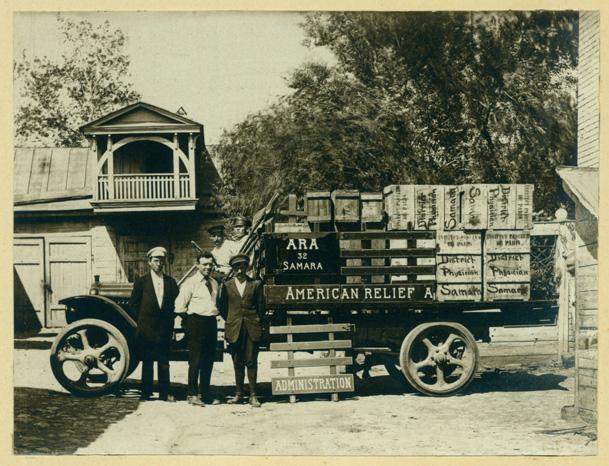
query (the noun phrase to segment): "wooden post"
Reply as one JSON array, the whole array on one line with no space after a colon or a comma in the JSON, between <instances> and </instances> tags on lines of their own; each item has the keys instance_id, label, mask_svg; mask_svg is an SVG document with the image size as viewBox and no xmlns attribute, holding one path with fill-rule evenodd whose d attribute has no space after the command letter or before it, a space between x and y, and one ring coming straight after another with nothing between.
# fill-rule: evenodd
<instances>
[{"instance_id":1,"label":"wooden post","mask_svg":"<svg viewBox=\"0 0 609 466\"><path fill-rule=\"evenodd\" d=\"M293 367L289 367L288 369L288 373L289 377L293 377L295 374L295 368ZM288 351L287 354L288 360L293 360L294 358L294 351ZM288 333L287 336L287 340L288 344L293 342L293 337L292 333ZM289 395L289 402L291 403L295 403L296 401L296 396L294 395ZM292 317L288 316L287 319L287 325L290 326L292 325Z\"/></svg>"},{"instance_id":2,"label":"wooden post","mask_svg":"<svg viewBox=\"0 0 609 466\"><path fill-rule=\"evenodd\" d=\"M335 365L331 365L330 368L330 375L336 375L337 371L337 366ZM335 402L339 401L338 394L337 392L331 394L331 400ZM329 352L329 356L330 358L334 358L336 357L336 353L335 349L330 349ZM334 338L334 332L329 332L328 335L328 340L333 342ZM333 318L330 313L328 317L328 324L332 324L333 322Z\"/></svg>"},{"instance_id":3,"label":"wooden post","mask_svg":"<svg viewBox=\"0 0 609 466\"><path fill-rule=\"evenodd\" d=\"M112 138L109 133L107 136L107 145L108 157L107 161L108 183L108 189L109 199L115 199L114 186L114 178L113 151Z\"/></svg>"},{"instance_id":4,"label":"wooden post","mask_svg":"<svg viewBox=\"0 0 609 466\"><path fill-rule=\"evenodd\" d=\"M179 150L179 145L178 134L174 132L173 139L173 198L178 199L182 197L180 191L180 184L179 175L180 171Z\"/></svg>"},{"instance_id":5,"label":"wooden post","mask_svg":"<svg viewBox=\"0 0 609 466\"><path fill-rule=\"evenodd\" d=\"M100 200L100 186L99 175L101 174L99 164L99 159L98 148L96 139L96 135L93 135L90 150L94 156L95 164L91 164L92 166L88 168L96 187L95 192L95 200Z\"/></svg>"},{"instance_id":6,"label":"wooden post","mask_svg":"<svg viewBox=\"0 0 609 466\"><path fill-rule=\"evenodd\" d=\"M189 132L188 143L188 155L189 165L188 169L189 175L189 198L193 198L196 197L195 182L196 175L195 154L195 140L193 134Z\"/></svg>"}]
</instances>

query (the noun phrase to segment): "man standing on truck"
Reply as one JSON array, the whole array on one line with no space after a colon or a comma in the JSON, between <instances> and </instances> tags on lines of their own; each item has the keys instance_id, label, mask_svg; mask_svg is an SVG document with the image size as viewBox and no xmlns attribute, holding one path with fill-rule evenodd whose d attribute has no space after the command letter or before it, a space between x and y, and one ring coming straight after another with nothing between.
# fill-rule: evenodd
<instances>
[{"instance_id":1,"label":"man standing on truck","mask_svg":"<svg viewBox=\"0 0 609 466\"><path fill-rule=\"evenodd\" d=\"M179 291L176 281L171 277L163 273L167 252L164 247L154 247L148 251L147 256L150 269L149 273L135 280L128 306L137 314L136 341L137 350L142 362L142 374L141 397L143 401L149 400L152 394L153 376L153 362L157 361L157 367L159 387L159 399L166 401L175 401L174 396L169 392L170 384L169 352L173 329L174 319L174 304Z\"/></svg>"},{"instance_id":2,"label":"man standing on truck","mask_svg":"<svg viewBox=\"0 0 609 466\"><path fill-rule=\"evenodd\" d=\"M217 224L208 228L208 232L211 240L214 246L211 252L215 260L218 272L222 274L222 278L227 276L231 269L229 262L231 257L233 256L235 247L234 242L225 238L225 228L223 224Z\"/></svg>"},{"instance_id":3,"label":"man standing on truck","mask_svg":"<svg viewBox=\"0 0 609 466\"><path fill-rule=\"evenodd\" d=\"M235 254L239 253L242 247L247 239L248 235L248 230L251 225L249 219L243 216L236 216L233 221L233 238L234 248Z\"/></svg>"},{"instance_id":4,"label":"man standing on truck","mask_svg":"<svg viewBox=\"0 0 609 466\"><path fill-rule=\"evenodd\" d=\"M230 262L234 275L230 280L226 281L219 302L219 312L225 320L225 338L229 345L228 349L232 356L235 375L236 388L235 396L228 401L229 404L241 403L244 399L244 380L246 367L249 385L249 403L254 407L261 407L256 395L258 345L262 335L262 326L261 322L263 309L262 302L262 285L260 281L252 279L246 274L249 264L249 257L244 254L237 254L231 258Z\"/></svg>"},{"instance_id":5,"label":"man standing on truck","mask_svg":"<svg viewBox=\"0 0 609 466\"><path fill-rule=\"evenodd\" d=\"M220 289L220 285L211 275L214 265L214 259L211 253L205 251L198 255L196 265L199 272L189 278L181 285L179 294L175 303L175 312L183 316L187 338L188 352L188 392L187 399L190 404L203 407L207 404L220 404L219 400L213 398L210 393L210 381L214 363L217 338L217 318L219 314L217 304Z\"/></svg>"}]
</instances>

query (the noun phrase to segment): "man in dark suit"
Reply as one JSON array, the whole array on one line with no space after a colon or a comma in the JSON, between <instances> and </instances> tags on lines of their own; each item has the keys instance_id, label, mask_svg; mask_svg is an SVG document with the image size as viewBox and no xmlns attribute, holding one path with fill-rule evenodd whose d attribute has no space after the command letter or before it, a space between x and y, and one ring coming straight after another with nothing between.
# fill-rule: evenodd
<instances>
[{"instance_id":1,"label":"man in dark suit","mask_svg":"<svg viewBox=\"0 0 609 466\"><path fill-rule=\"evenodd\" d=\"M249 263L249 256L242 254L237 254L230 259L230 265L235 276L226 282L220 294L219 305L219 312L226 321L224 330L225 338L229 345L229 351L232 355L235 374L236 389L235 396L228 401L229 404L239 403L243 401L245 371L246 367L249 385L249 403L254 407L260 407L256 392L258 345L262 335L262 328L261 321L263 309L262 302L262 285L260 281L252 279L246 275Z\"/></svg>"},{"instance_id":2,"label":"man in dark suit","mask_svg":"<svg viewBox=\"0 0 609 466\"><path fill-rule=\"evenodd\" d=\"M175 401L173 395L169 393L170 380L169 365L169 353L174 321L174 304L179 291L176 281L171 277L163 273L167 252L164 247L156 247L147 252L147 256L150 269L149 273L135 280L129 304L137 315L136 342L137 351L142 362L142 379L141 400L149 400L152 394L153 376L153 362L157 360L157 365L159 388L159 399L166 401Z\"/></svg>"}]
</instances>

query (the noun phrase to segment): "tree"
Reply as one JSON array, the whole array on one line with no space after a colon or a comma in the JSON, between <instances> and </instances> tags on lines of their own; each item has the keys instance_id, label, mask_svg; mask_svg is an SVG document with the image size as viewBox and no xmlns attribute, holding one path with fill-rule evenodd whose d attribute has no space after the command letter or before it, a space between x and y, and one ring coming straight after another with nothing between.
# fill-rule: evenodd
<instances>
[{"instance_id":1,"label":"tree","mask_svg":"<svg viewBox=\"0 0 609 466\"><path fill-rule=\"evenodd\" d=\"M24 51L20 60L15 63L14 70L16 84L20 87L22 102L15 115L15 136L17 144L73 146L85 145L86 141L79 131L79 126L120 107L139 100L139 95L128 80L130 59L125 52L126 35L119 29L112 29L108 21L95 26L87 20L76 22L58 15L57 20L65 49L60 60L55 61L45 57L30 57Z\"/></svg>"},{"instance_id":2,"label":"tree","mask_svg":"<svg viewBox=\"0 0 609 466\"><path fill-rule=\"evenodd\" d=\"M550 211L557 205L561 185L554 171L557 165L572 162L576 152L575 69L577 53L577 15L569 12L426 13L314 13L306 15L303 25L309 45L327 47L338 57L336 67L305 63L290 76L289 83L294 92L280 100L273 108L253 116L224 135L217 151L229 181L224 190L224 201L235 208L251 209L260 191L265 198L272 188L284 193L344 187L375 191L390 183L535 182L537 205ZM269 167L263 172L256 171L254 163ZM268 184L257 178L268 177Z\"/></svg>"}]
</instances>

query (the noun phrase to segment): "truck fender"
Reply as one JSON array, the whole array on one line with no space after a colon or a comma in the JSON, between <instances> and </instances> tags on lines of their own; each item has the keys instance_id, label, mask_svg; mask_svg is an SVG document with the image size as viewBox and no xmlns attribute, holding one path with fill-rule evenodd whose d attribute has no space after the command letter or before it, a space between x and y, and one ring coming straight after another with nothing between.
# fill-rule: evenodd
<instances>
[{"instance_id":1,"label":"truck fender","mask_svg":"<svg viewBox=\"0 0 609 466\"><path fill-rule=\"evenodd\" d=\"M62 299L58 303L66 305L66 321L69 323L85 318L93 317L112 321L118 319L123 322L127 323L130 328L136 329L136 321L130 316L126 310L114 301L106 297L97 295L79 295Z\"/></svg>"}]
</instances>

